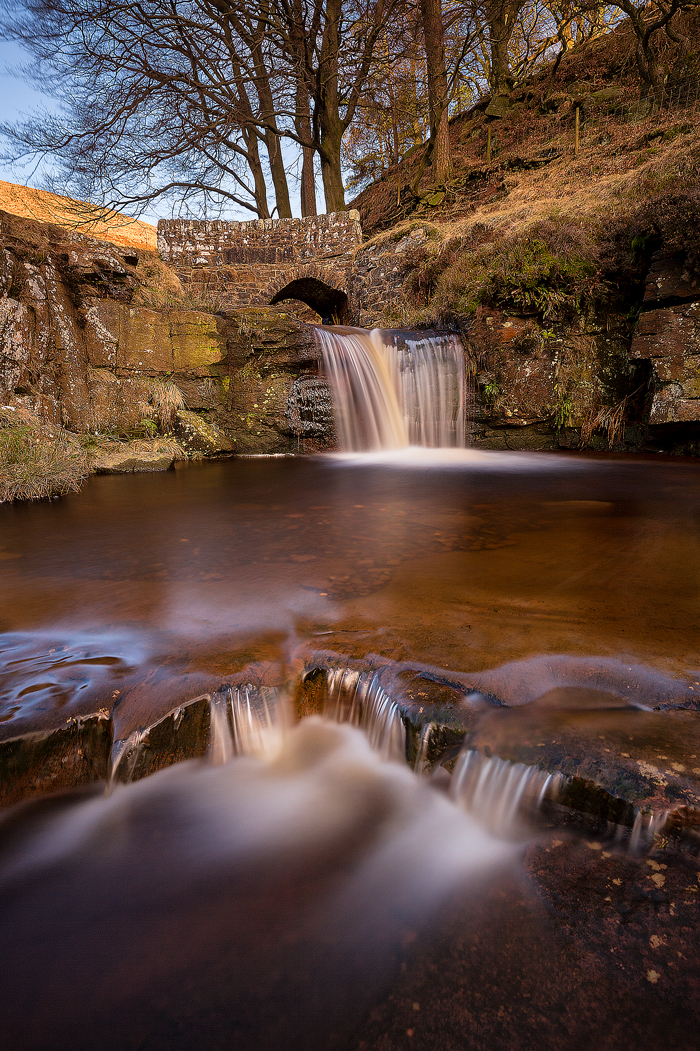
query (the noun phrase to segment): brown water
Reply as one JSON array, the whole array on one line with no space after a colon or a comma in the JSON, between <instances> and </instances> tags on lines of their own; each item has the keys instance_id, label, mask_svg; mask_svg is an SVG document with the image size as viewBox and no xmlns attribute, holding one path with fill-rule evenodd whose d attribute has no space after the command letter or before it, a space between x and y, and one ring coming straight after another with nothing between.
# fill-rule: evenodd
<instances>
[{"instance_id":1,"label":"brown water","mask_svg":"<svg viewBox=\"0 0 700 1051\"><path fill-rule=\"evenodd\" d=\"M0 508L1 734L7 738L26 728L63 723L70 714L109 708L124 734L180 702L244 674L247 681L275 685L294 675L300 656L319 648L359 657L371 652L460 671L507 703L525 703L557 685L594 685L648 703L695 696L697 686L700 561L700 472L695 464L466 452L416 463L409 455L387 463L368 458L244 459L189 466L164 474L93 478L82 493L58 501Z\"/></svg>"},{"instance_id":2,"label":"brown water","mask_svg":"<svg viewBox=\"0 0 700 1051\"><path fill-rule=\"evenodd\" d=\"M477 791L458 765L451 798L469 804L483 825L406 767L372 751L359 729L306 718L265 758L244 755L221 766L185 762L133 784L29 801L0 817L0 986L5 992L2 1023L6 1044L22 1051L288 1051L392 1051L411 1047L443 1051L694 1049L698 1024L697 860L663 851L639 859L560 832L510 843L487 830L511 822L513 769L489 759ZM516 734L512 714L530 728L568 718L552 706L565 686L592 687L619 697L623 709L603 712L606 734L627 733L628 704L694 707L699 691L700 471L695 463L413 450L397 456L243 459L187 466L165 474L92 478L82 493L49 503L0 508L0 734L6 738L101 708L113 711L117 739L172 709L178 702L226 684L293 685L304 659L320 649L355 658L373 654L456 671L507 705L524 705L553 690L538 707L492 710L481 736ZM532 770L515 787L539 799L548 781ZM574 731L588 717L576 709Z\"/></svg>"}]
</instances>

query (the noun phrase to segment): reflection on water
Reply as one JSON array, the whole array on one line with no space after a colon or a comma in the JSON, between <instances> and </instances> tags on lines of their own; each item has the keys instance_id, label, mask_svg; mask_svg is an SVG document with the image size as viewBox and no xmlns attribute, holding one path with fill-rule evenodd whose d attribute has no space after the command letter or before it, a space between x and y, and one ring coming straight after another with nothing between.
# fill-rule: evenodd
<instances>
[{"instance_id":1,"label":"reflection on water","mask_svg":"<svg viewBox=\"0 0 700 1051\"><path fill-rule=\"evenodd\" d=\"M625 779L654 770L661 804L682 747L690 752L692 712L649 712L648 707L697 707L700 473L694 465L459 453L432 458L430 471L409 450L401 460L242 460L191 466L163 475L93 478L82 493L53 503L0 508L0 720L0 740L30 729L63 726L76 715L107 708L113 715L115 749L136 767L143 729L194 696L213 694L211 762L186 762L104 795L56 796L24 803L0 819L0 979L10 995L2 1017L7 1045L28 1051L237 1049L444 1048L690 1048L698 1020L691 1001L699 980L690 933L695 927L695 863L618 858L596 841L572 847L561 838L527 848L531 875L550 911L543 917L524 886L515 847L477 825L456 801L504 833L521 807L532 810L552 791L552 781L537 767L545 744L577 769L610 770L610 736L626 761ZM422 668L422 683L480 698L481 759L471 752L430 782L396 762L403 742L394 702L375 672L389 660L411 689ZM274 716L272 699L290 695L310 655L333 654L328 681L336 718L365 727L379 751L352 726L308 718L286 735ZM428 933L438 907L458 887L463 898L457 918L436 922L435 964ZM696 749L673 776L694 792ZM649 844L656 819L642 816L631 834ZM420 771L431 742L427 722L415 756ZM512 748L509 762L487 757L495 742ZM676 989L684 1025L674 1023Z\"/></svg>"},{"instance_id":2,"label":"reflection on water","mask_svg":"<svg viewBox=\"0 0 700 1051\"><path fill-rule=\"evenodd\" d=\"M118 686L124 677L134 672L143 655L143 648L136 638L119 637L112 633L105 635L98 629L93 633L77 631L58 636L45 632L8 632L0 636L0 722L8 721L19 712L41 719L41 714L68 705L87 689L91 697L108 697L110 689ZM121 692L116 688L112 693L112 701Z\"/></svg>"},{"instance_id":3,"label":"reflection on water","mask_svg":"<svg viewBox=\"0 0 700 1051\"><path fill-rule=\"evenodd\" d=\"M45 504L1 508L2 549L16 557L4 561L0 587L0 625L4 631L0 732L6 735L42 714L116 706L122 737L181 702L246 673L245 681L272 687L287 681L300 654L317 645L362 658L368 651L481 676L482 687L514 704L558 685L586 685L612 662L632 693L642 680L664 684L664 696L696 687L697 647L690 626L698 622L700 550L698 472L696 466L493 454L475 466L470 451L467 460L443 469L334 460L246 460L198 465L159 475L93 478L82 494Z\"/></svg>"}]
</instances>

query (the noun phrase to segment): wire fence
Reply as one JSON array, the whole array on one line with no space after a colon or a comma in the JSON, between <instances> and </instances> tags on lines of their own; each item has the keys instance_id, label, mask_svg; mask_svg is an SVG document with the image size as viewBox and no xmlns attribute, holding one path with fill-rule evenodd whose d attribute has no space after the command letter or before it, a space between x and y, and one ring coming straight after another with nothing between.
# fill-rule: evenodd
<instances>
[{"instance_id":1,"label":"wire fence","mask_svg":"<svg viewBox=\"0 0 700 1051\"><path fill-rule=\"evenodd\" d=\"M647 134L658 127L660 136L669 124L696 121L700 110L700 77L674 84L664 85L646 95L633 99L606 98L604 92L584 98L577 106L576 100L567 101L554 115L540 117L535 128L526 120L517 121L503 120L491 122L475 139L471 149L467 148L477 161L495 162L520 154L542 154L543 158L577 154L580 150L610 143L614 137L642 136L646 133L649 141L656 136Z\"/></svg>"}]
</instances>

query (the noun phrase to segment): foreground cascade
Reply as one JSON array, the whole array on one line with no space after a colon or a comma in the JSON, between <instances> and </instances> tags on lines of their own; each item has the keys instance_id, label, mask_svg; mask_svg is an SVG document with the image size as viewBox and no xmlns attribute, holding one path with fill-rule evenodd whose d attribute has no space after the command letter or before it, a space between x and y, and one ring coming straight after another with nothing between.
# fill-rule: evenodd
<instances>
[{"instance_id":1,"label":"foreground cascade","mask_svg":"<svg viewBox=\"0 0 700 1051\"><path fill-rule=\"evenodd\" d=\"M468 396L464 349L458 336L413 333L334 327L318 327L315 332L323 354L323 365L333 392L339 446L342 451L394 450L413 445L441 448L465 446Z\"/></svg>"}]
</instances>

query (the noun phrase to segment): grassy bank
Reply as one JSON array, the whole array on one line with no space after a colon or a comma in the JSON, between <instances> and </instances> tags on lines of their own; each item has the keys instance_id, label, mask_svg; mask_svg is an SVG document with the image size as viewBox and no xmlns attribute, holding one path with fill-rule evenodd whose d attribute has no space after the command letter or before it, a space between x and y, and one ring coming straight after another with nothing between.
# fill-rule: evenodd
<instances>
[{"instance_id":1,"label":"grassy bank","mask_svg":"<svg viewBox=\"0 0 700 1051\"><path fill-rule=\"evenodd\" d=\"M0 410L0 502L41 499L65 494L79 489L90 472L88 457L78 441L57 429L44 424L28 413L6 407Z\"/></svg>"}]
</instances>

